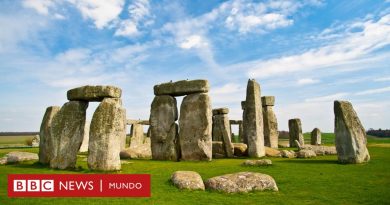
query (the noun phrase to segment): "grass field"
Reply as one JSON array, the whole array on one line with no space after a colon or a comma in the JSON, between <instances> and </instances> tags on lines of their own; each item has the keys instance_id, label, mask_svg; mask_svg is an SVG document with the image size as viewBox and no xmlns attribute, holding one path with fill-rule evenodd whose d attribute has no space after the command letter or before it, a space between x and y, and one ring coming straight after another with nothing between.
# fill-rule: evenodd
<instances>
[{"instance_id":1,"label":"grass field","mask_svg":"<svg viewBox=\"0 0 390 205\"><path fill-rule=\"evenodd\" d=\"M87 169L87 165L80 155L77 164L80 168L65 171L53 170L39 164L31 162L12 165L0 166L0 204L108 204L112 205L117 204L223 204L334 204L390 204L390 139L369 138L369 144L368 148L372 159L368 164L354 165L338 165L336 156L320 156L313 159L298 159L270 158L274 164L269 167L244 167L240 165L245 159L218 159L211 162L176 162L145 160L127 160L130 164L123 164L121 173L146 173L152 175L152 198L147 198L24 198L7 198L7 174L14 173L47 173L51 174L66 173L92 173ZM219 175L243 171L261 172L273 176L279 188L279 192L254 192L246 194L226 194L208 191L180 191L169 183L170 174L178 170L190 170L198 172L204 180ZM0 157L14 149L0 149ZM27 149L16 149L30 152L38 152L37 147ZM323 136L324 140L333 141L333 134Z\"/></svg>"}]
</instances>

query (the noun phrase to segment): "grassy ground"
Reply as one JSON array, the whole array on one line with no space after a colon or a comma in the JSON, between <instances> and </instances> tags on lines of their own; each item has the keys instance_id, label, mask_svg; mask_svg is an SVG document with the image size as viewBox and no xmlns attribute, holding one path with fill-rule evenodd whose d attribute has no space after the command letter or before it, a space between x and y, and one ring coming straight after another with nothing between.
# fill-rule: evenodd
<instances>
[{"instance_id":1,"label":"grassy ground","mask_svg":"<svg viewBox=\"0 0 390 205\"><path fill-rule=\"evenodd\" d=\"M175 162L144 160L128 160L129 164L123 164L121 173L147 173L152 175L152 198L146 198L24 198L7 198L7 174L14 173L48 173L52 174L63 173L90 173L85 162L80 155L78 162L79 169L66 171L52 170L47 167L31 162L12 165L0 166L0 204L121 204L388 204L390 200L390 139L384 139L370 138L368 147L372 159L368 164L354 165L338 165L336 156L322 156L312 159L294 159L272 158L273 165L269 167L244 167L240 165L245 159L218 159L211 162ZM178 170L190 170L198 172L204 180L214 176L242 171L260 172L273 176L279 186L279 192L256 192L245 194L226 194L208 191L180 191L169 183L170 174ZM23 151L38 152L38 148L18 149ZM0 157L13 149L0 149ZM333 138L331 133L328 138Z\"/></svg>"}]
</instances>

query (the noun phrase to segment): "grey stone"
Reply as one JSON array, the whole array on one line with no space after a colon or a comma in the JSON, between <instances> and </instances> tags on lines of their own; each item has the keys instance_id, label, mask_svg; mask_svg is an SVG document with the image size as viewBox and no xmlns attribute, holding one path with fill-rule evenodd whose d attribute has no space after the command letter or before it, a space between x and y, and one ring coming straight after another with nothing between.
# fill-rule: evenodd
<instances>
[{"instance_id":1,"label":"grey stone","mask_svg":"<svg viewBox=\"0 0 390 205\"><path fill-rule=\"evenodd\" d=\"M208 94L192 94L185 97L184 98L181 105L180 112L179 127L180 125L179 134L179 138L181 150L182 158L184 160L206 160L208 161L212 159L212 116L211 103Z\"/></svg>"},{"instance_id":2,"label":"grey stone","mask_svg":"<svg viewBox=\"0 0 390 205\"><path fill-rule=\"evenodd\" d=\"M178 119L177 103L175 98L171 96L165 95L160 96L156 96L153 101L151 105L150 122L150 133L152 154L152 158L156 160L167 160L178 161L180 158L180 151L178 139L178 125L174 122Z\"/></svg>"},{"instance_id":3,"label":"grey stone","mask_svg":"<svg viewBox=\"0 0 390 205\"><path fill-rule=\"evenodd\" d=\"M79 152L86 152L88 151L89 141L89 136L90 126L90 122L88 121L86 121L84 129L84 134L82 143L80 147Z\"/></svg>"},{"instance_id":4,"label":"grey stone","mask_svg":"<svg viewBox=\"0 0 390 205\"><path fill-rule=\"evenodd\" d=\"M14 152L10 152L3 157L0 161L0 164L7 164L18 163L20 162L33 160L35 161L39 159L38 154L34 153L25 152L13 151Z\"/></svg>"},{"instance_id":5,"label":"grey stone","mask_svg":"<svg viewBox=\"0 0 390 205\"><path fill-rule=\"evenodd\" d=\"M156 96L163 95L180 96L198 93L206 93L208 92L210 87L208 81L206 80L181 80L183 81L171 82L165 83L157 85L154 86L154 93Z\"/></svg>"},{"instance_id":6,"label":"grey stone","mask_svg":"<svg viewBox=\"0 0 390 205\"><path fill-rule=\"evenodd\" d=\"M201 177L197 172L191 171L177 171L173 173L171 177L171 180L174 185L180 189L195 190L205 190L205 187L203 181Z\"/></svg>"},{"instance_id":7,"label":"grey stone","mask_svg":"<svg viewBox=\"0 0 390 205\"><path fill-rule=\"evenodd\" d=\"M120 158L123 159L149 159L152 157L151 146L150 138L145 138L142 144L140 144L136 146L130 147L120 152Z\"/></svg>"},{"instance_id":8,"label":"grey stone","mask_svg":"<svg viewBox=\"0 0 390 205\"><path fill-rule=\"evenodd\" d=\"M296 118L295 119L291 119L288 121L289 129L289 139L290 147L297 147L296 143L295 145L295 140L299 140L297 141L302 145L304 145L304 140L302 132L302 127L300 119Z\"/></svg>"},{"instance_id":9,"label":"grey stone","mask_svg":"<svg viewBox=\"0 0 390 205\"><path fill-rule=\"evenodd\" d=\"M39 154L39 162L43 164L49 164L51 159L54 155L54 149L53 145L54 141L54 137L55 136L51 135L51 131L52 121L54 117L58 112L61 108L58 106L51 106L46 109L40 128L40 134L39 132L40 137Z\"/></svg>"},{"instance_id":10,"label":"grey stone","mask_svg":"<svg viewBox=\"0 0 390 205\"><path fill-rule=\"evenodd\" d=\"M297 158L309 158L316 157L316 153L312 150L304 149L306 150L300 150L295 154L297 154Z\"/></svg>"},{"instance_id":11,"label":"grey stone","mask_svg":"<svg viewBox=\"0 0 390 205\"><path fill-rule=\"evenodd\" d=\"M82 142L84 134L84 130L86 118L86 110L88 106L88 102L80 101L71 101L66 103L62 106L60 110L54 117L52 121L51 134L54 139L53 148L54 146L54 153L53 157L50 162L50 167L59 169L74 168L76 164L77 158L77 154Z\"/></svg>"},{"instance_id":12,"label":"grey stone","mask_svg":"<svg viewBox=\"0 0 390 205\"><path fill-rule=\"evenodd\" d=\"M229 109L227 108L215 108L217 109L213 109L212 112L213 116L216 115L222 115L227 114L229 113Z\"/></svg>"},{"instance_id":13,"label":"grey stone","mask_svg":"<svg viewBox=\"0 0 390 205\"><path fill-rule=\"evenodd\" d=\"M275 113L274 112L272 106L263 106L263 113L264 133L264 145L273 148L278 148L278 137L279 139L278 125Z\"/></svg>"},{"instance_id":14,"label":"grey stone","mask_svg":"<svg viewBox=\"0 0 390 205\"><path fill-rule=\"evenodd\" d=\"M368 150L366 146L367 145L366 132L350 102L344 101L334 101L335 127L335 141L338 157L338 161L341 163L362 163L370 161L370 156Z\"/></svg>"},{"instance_id":15,"label":"grey stone","mask_svg":"<svg viewBox=\"0 0 390 205\"><path fill-rule=\"evenodd\" d=\"M67 92L67 96L68 100L73 101L73 100L80 101L101 101L105 98L120 98L122 92L120 88L113 86L104 86L98 85L100 86L96 86L86 85L88 86L84 86L72 89Z\"/></svg>"},{"instance_id":16,"label":"grey stone","mask_svg":"<svg viewBox=\"0 0 390 205\"><path fill-rule=\"evenodd\" d=\"M273 96L265 96L261 97L262 103L263 108L265 106L274 106L275 102L275 97Z\"/></svg>"},{"instance_id":17,"label":"grey stone","mask_svg":"<svg viewBox=\"0 0 390 205\"><path fill-rule=\"evenodd\" d=\"M301 150L311 150L315 152L317 156L318 155L336 155L337 153L336 147L334 146L329 146L311 145L300 145L300 144L296 139L295 142L298 146L298 149Z\"/></svg>"},{"instance_id":18,"label":"grey stone","mask_svg":"<svg viewBox=\"0 0 390 205\"><path fill-rule=\"evenodd\" d=\"M222 141L223 143L225 156L229 158L233 157L233 154L234 150L233 145L231 142L231 133L229 120L227 114L221 114L213 116L213 132L212 134L215 141Z\"/></svg>"},{"instance_id":19,"label":"grey stone","mask_svg":"<svg viewBox=\"0 0 390 205\"><path fill-rule=\"evenodd\" d=\"M39 147L40 142L40 138L39 135L37 135L33 137L32 142L32 147Z\"/></svg>"},{"instance_id":20,"label":"grey stone","mask_svg":"<svg viewBox=\"0 0 390 205\"><path fill-rule=\"evenodd\" d=\"M91 170L110 171L121 170L120 154L123 138L126 137L126 110L122 106L121 99L109 98L105 98L98 106L93 115L90 127L90 135L88 151L89 152L88 159L88 166Z\"/></svg>"},{"instance_id":21,"label":"grey stone","mask_svg":"<svg viewBox=\"0 0 390 205\"><path fill-rule=\"evenodd\" d=\"M247 90L246 97L244 114L243 125L243 133L244 137L247 141L248 149L248 157L261 157L265 155L264 141L263 124L263 116L262 114L260 86L255 80L248 80Z\"/></svg>"},{"instance_id":22,"label":"grey stone","mask_svg":"<svg viewBox=\"0 0 390 205\"><path fill-rule=\"evenodd\" d=\"M229 193L239 193L255 191L262 191L266 190L279 191L275 181L271 176L264 174L260 173L248 172L238 172L240 173L228 174L211 178L206 181L205 184L208 189L218 191Z\"/></svg>"},{"instance_id":23,"label":"grey stone","mask_svg":"<svg viewBox=\"0 0 390 205\"><path fill-rule=\"evenodd\" d=\"M139 124L144 125L150 125L150 124L149 120L134 120L128 119L127 121L127 125Z\"/></svg>"},{"instance_id":24,"label":"grey stone","mask_svg":"<svg viewBox=\"0 0 390 205\"><path fill-rule=\"evenodd\" d=\"M290 150L282 150L281 152L281 156L285 158L294 158L296 157L296 153L294 151Z\"/></svg>"},{"instance_id":25,"label":"grey stone","mask_svg":"<svg viewBox=\"0 0 390 205\"><path fill-rule=\"evenodd\" d=\"M311 133L311 145L321 145L321 132L318 128L314 128Z\"/></svg>"},{"instance_id":26,"label":"grey stone","mask_svg":"<svg viewBox=\"0 0 390 205\"><path fill-rule=\"evenodd\" d=\"M130 134L130 148L138 147L140 145L144 144L145 137L144 132L143 125L141 124L132 124Z\"/></svg>"},{"instance_id":27,"label":"grey stone","mask_svg":"<svg viewBox=\"0 0 390 205\"><path fill-rule=\"evenodd\" d=\"M258 160L247 160L242 163L243 166L267 166L272 165L272 161L268 159L262 159Z\"/></svg>"}]
</instances>

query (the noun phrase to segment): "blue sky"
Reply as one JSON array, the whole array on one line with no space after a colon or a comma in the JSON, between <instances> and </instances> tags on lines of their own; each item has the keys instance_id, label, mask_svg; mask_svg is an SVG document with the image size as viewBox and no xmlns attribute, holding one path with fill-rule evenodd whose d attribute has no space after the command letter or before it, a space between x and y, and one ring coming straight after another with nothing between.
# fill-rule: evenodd
<instances>
[{"instance_id":1,"label":"blue sky","mask_svg":"<svg viewBox=\"0 0 390 205\"><path fill-rule=\"evenodd\" d=\"M390 1L371 0L365 1L334 0L330 1L311 0L305 1L262 1L240 0L225 1L207 0L182 1L166 0L159 1L137 0L130 1L120 0L105 1L101 0L19 0L2 0L0 6L0 131L38 131L46 107L66 103L66 91L75 87L88 84L104 84L120 86L123 91L123 101L127 111L127 117L133 119L148 119L150 107L153 97L153 86L160 83L185 79L209 79L211 86L212 107L230 107L230 119L240 119L242 114L240 103L244 98L248 78L254 78L260 83L262 95L274 95L276 100L275 110L281 130L287 130L288 119L301 118L304 131L311 131L315 126L324 131L333 131L333 100L351 100L365 128L390 128L390 11ZM90 103L88 113L89 119L98 103Z\"/></svg>"}]
</instances>

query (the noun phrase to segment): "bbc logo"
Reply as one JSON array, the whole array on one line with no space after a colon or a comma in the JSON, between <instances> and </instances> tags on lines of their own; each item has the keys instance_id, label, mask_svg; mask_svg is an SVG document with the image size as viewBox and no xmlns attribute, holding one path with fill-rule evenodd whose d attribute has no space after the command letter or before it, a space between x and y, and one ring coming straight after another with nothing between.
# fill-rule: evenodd
<instances>
[{"instance_id":1,"label":"bbc logo","mask_svg":"<svg viewBox=\"0 0 390 205\"><path fill-rule=\"evenodd\" d=\"M54 180L14 180L14 184L13 189L14 192L54 192Z\"/></svg>"}]
</instances>

